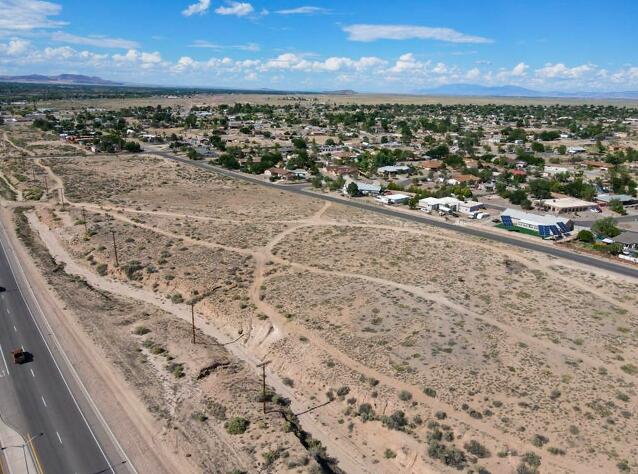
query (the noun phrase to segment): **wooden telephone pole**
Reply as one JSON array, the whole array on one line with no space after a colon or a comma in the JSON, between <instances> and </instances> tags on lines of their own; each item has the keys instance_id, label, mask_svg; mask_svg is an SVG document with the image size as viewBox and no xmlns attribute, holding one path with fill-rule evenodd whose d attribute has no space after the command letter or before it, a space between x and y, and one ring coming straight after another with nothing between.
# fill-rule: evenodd
<instances>
[{"instance_id":1,"label":"wooden telephone pole","mask_svg":"<svg viewBox=\"0 0 638 474\"><path fill-rule=\"evenodd\" d=\"M86 217L85 209L83 207L82 210L82 215L84 226L85 231L85 235L88 235L88 230L87 226Z\"/></svg>"},{"instance_id":2,"label":"wooden telephone pole","mask_svg":"<svg viewBox=\"0 0 638 474\"><path fill-rule=\"evenodd\" d=\"M119 263L117 251L115 236L115 231L111 229L113 245L114 249L114 254L116 263L116 267L119 267Z\"/></svg>"},{"instance_id":3,"label":"wooden telephone pole","mask_svg":"<svg viewBox=\"0 0 638 474\"><path fill-rule=\"evenodd\" d=\"M196 344L195 325L194 311L194 307L195 303L193 302L190 303L191 308L192 326L192 344Z\"/></svg>"},{"instance_id":4,"label":"wooden telephone pole","mask_svg":"<svg viewBox=\"0 0 638 474\"><path fill-rule=\"evenodd\" d=\"M257 367L262 369L262 395L263 409L263 413L265 414L267 413L266 402L267 402L266 395L266 377L265 368L270 362L271 361L266 361L259 364L258 363Z\"/></svg>"}]
</instances>

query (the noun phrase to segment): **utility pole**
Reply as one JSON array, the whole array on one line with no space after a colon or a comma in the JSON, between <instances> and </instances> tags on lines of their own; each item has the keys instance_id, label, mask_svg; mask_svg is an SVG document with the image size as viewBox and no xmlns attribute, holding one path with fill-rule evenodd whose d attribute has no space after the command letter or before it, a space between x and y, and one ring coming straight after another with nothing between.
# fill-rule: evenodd
<instances>
[{"instance_id":1,"label":"utility pole","mask_svg":"<svg viewBox=\"0 0 638 474\"><path fill-rule=\"evenodd\" d=\"M263 409L263 413L266 414L267 413L266 404L266 376L265 369L266 365L270 363L270 361L266 361L262 363L257 365L257 367L262 369L262 395Z\"/></svg>"},{"instance_id":2,"label":"utility pole","mask_svg":"<svg viewBox=\"0 0 638 474\"><path fill-rule=\"evenodd\" d=\"M84 226L86 236L87 234L88 236L88 231L86 219L85 209L83 207L82 209L82 215Z\"/></svg>"},{"instance_id":3,"label":"utility pole","mask_svg":"<svg viewBox=\"0 0 638 474\"><path fill-rule=\"evenodd\" d=\"M113 244L114 250L114 254L116 263L116 267L119 267L119 263L117 251L115 236L115 231L113 230L111 230Z\"/></svg>"},{"instance_id":4,"label":"utility pole","mask_svg":"<svg viewBox=\"0 0 638 474\"><path fill-rule=\"evenodd\" d=\"M192 326L192 344L196 344L195 327L194 308L195 303L193 302L190 303L191 308Z\"/></svg>"}]
</instances>

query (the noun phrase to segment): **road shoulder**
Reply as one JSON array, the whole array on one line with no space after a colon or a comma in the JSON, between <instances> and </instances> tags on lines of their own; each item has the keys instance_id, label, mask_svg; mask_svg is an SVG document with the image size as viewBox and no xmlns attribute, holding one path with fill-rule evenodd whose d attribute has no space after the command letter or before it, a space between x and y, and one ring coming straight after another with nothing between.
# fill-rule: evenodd
<instances>
[{"instance_id":1,"label":"road shoulder","mask_svg":"<svg viewBox=\"0 0 638 474\"><path fill-rule=\"evenodd\" d=\"M148 412L142 402L133 395L122 377L108 361L107 355L92 341L55 293L37 267L28 251L17 237L11 211L1 208L0 221L5 230L11 249L9 258L16 257L41 308L47 308L46 321L37 321L40 326L47 328L44 335L58 360L68 359L68 364L61 364L65 377L69 382L81 408L100 441L107 449L110 458L121 463L129 464L130 472L144 472L165 473L178 472L180 463L168 450L158 445L156 439L162 429ZM82 383L82 387L71 371L76 373ZM126 447L126 454L122 452L120 445ZM60 346L65 351L61 355Z\"/></svg>"}]
</instances>

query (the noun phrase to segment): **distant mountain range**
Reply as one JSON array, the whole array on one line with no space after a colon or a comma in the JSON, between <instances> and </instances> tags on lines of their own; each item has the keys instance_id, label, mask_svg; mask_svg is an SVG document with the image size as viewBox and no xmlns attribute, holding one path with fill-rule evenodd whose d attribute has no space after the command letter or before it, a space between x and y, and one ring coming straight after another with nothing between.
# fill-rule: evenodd
<instances>
[{"instance_id":1,"label":"distant mountain range","mask_svg":"<svg viewBox=\"0 0 638 474\"><path fill-rule=\"evenodd\" d=\"M508 97L537 97L560 98L584 98L607 99L638 99L638 91L602 92L572 92L550 91L539 91L513 85L495 86L486 86L475 84L468 84L461 83L457 84L451 84L429 89L420 89L414 92L424 95L461 96L479 96Z\"/></svg>"},{"instance_id":2,"label":"distant mountain range","mask_svg":"<svg viewBox=\"0 0 638 474\"><path fill-rule=\"evenodd\" d=\"M550 91L539 91L513 85L493 86L486 86L475 84L457 83L426 89L419 89L413 92L420 95L443 96L503 97L560 98L622 99L638 99L638 91L600 92L572 92ZM62 74L51 76L36 74L15 76L0 75L0 82L10 82L40 84L61 85L131 86L142 87L165 87L159 86L127 83L108 80L95 76L89 76L77 74ZM335 90L318 92L323 94L340 95L354 95L358 93L353 90ZM267 89L255 89L254 92L267 93L305 93L301 91L286 91ZM209 90L217 88L199 87L195 89ZM188 90L192 88L187 86L181 86ZM241 92L250 92L248 89Z\"/></svg>"},{"instance_id":3,"label":"distant mountain range","mask_svg":"<svg viewBox=\"0 0 638 474\"><path fill-rule=\"evenodd\" d=\"M124 83L106 80L96 76L89 76L73 74L62 74L54 76L50 76L35 74L30 75L14 76L0 76L0 82L14 82L25 83L48 84L90 85L124 85Z\"/></svg>"}]
</instances>

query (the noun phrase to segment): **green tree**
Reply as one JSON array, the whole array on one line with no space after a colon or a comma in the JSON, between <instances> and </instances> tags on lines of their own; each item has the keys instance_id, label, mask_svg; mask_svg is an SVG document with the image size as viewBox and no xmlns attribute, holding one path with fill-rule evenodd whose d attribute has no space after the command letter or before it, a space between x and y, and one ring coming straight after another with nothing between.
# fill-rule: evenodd
<instances>
[{"instance_id":1,"label":"green tree","mask_svg":"<svg viewBox=\"0 0 638 474\"><path fill-rule=\"evenodd\" d=\"M538 142L533 142L531 146L532 150L532 151L540 153L545 152L545 147L542 143Z\"/></svg>"},{"instance_id":2,"label":"green tree","mask_svg":"<svg viewBox=\"0 0 638 474\"><path fill-rule=\"evenodd\" d=\"M315 188L319 189L321 188L323 184L323 177L318 175L314 177L313 178L311 182L312 187Z\"/></svg>"},{"instance_id":3,"label":"green tree","mask_svg":"<svg viewBox=\"0 0 638 474\"><path fill-rule=\"evenodd\" d=\"M587 243L592 243L596 240L592 232L588 230L584 229L577 234L577 237L579 241Z\"/></svg>"},{"instance_id":4,"label":"green tree","mask_svg":"<svg viewBox=\"0 0 638 474\"><path fill-rule=\"evenodd\" d=\"M627 213L621 201L617 199L612 199L609 203L608 207L612 211L622 215L626 215Z\"/></svg>"},{"instance_id":5,"label":"green tree","mask_svg":"<svg viewBox=\"0 0 638 474\"><path fill-rule=\"evenodd\" d=\"M562 155L565 155L567 150L567 147L565 145L561 144L558 148L558 153Z\"/></svg>"},{"instance_id":6,"label":"green tree","mask_svg":"<svg viewBox=\"0 0 638 474\"><path fill-rule=\"evenodd\" d=\"M346 191L347 190L348 195L353 196L351 197L358 196L359 192L359 189L357 184L353 181L348 184Z\"/></svg>"},{"instance_id":7,"label":"green tree","mask_svg":"<svg viewBox=\"0 0 638 474\"><path fill-rule=\"evenodd\" d=\"M134 153L138 153L142 151L140 144L137 142L131 141L127 141L124 146L124 149L129 152Z\"/></svg>"},{"instance_id":8,"label":"green tree","mask_svg":"<svg viewBox=\"0 0 638 474\"><path fill-rule=\"evenodd\" d=\"M612 238L620 234L621 232L618 228L614 219L610 217L606 217L596 221L591 228L594 233L607 237Z\"/></svg>"},{"instance_id":9,"label":"green tree","mask_svg":"<svg viewBox=\"0 0 638 474\"><path fill-rule=\"evenodd\" d=\"M532 196L538 199L547 199L551 197L551 185L550 181L543 179L537 179L529 181L529 191Z\"/></svg>"},{"instance_id":10,"label":"green tree","mask_svg":"<svg viewBox=\"0 0 638 474\"><path fill-rule=\"evenodd\" d=\"M191 148L190 147L187 151L187 157L191 160L197 160L199 159L199 155L195 149Z\"/></svg>"},{"instance_id":11,"label":"green tree","mask_svg":"<svg viewBox=\"0 0 638 474\"><path fill-rule=\"evenodd\" d=\"M189 128L195 128L195 127L197 123L197 119L196 115L192 114L189 114L185 119L184 121L185 125Z\"/></svg>"},{"instance_id":12,"label":"green tree","mask_svg":"<svg viewBox=\"0 0 638 474\"><path fill-rule=\"evenodd\" d=\"M524 190L520 189L516 189L509 194L509 199L512 204L519 205L525 200L527 200L527 194Z\"/></svg>"}]
</instances>

